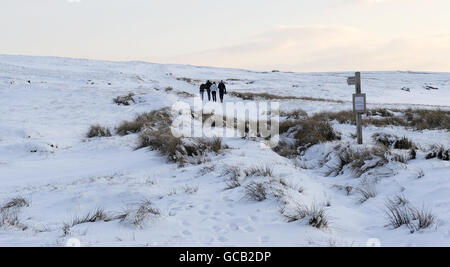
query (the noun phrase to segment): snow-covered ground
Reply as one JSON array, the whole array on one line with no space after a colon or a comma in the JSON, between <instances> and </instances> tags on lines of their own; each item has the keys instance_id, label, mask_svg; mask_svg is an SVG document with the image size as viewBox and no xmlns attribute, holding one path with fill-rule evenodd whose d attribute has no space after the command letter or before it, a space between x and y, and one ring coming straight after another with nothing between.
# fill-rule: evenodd
<instances>
[{"instance_id":1,"label":"snow-covered ground","mask_svg":"<svg viewBox=\"0 0 450 267\"><path fill-rule=\"evenodd\" d=\"M389 175L377 181L377 197L360 204L358 195L346 195L339 186L358 186L362 180L348 175L325 177L319 168L302 169L293 161L283 157L251 140L224 138L230 148L201 165L188 165L182 168L168 162L155 151L135 150L138 137L134 135L87 139L86 134L90 126L98 123L112 129L124 120L133 119L137 114L171 106L178 100L193 102L176 92L197 94L199 82L209 79L227 81L229 91L265 93L286 96L303 96L339 100L344 103L295 100L281 100L281 110L303 109L309 113L350 109L353 89L346 84L346 77L352 73L299 73L263 72L175 65L162 65L139 62L110 62L75 59L0 55L0 205L15 197L24 197L30 204L19 211L19 220L27 228L0 226L0 246L62 246L71 238L78 238L84 246L365 246L369 239L378 238L384 246L450 246L450 162L424 159L426 153L418 152L418 159L405 164L388 163ZM363 72L363 91L368 95L369 107L422 108L450 110L450 73L378 72ZM274 178L286 181L291 189L289 198L305 205L328 203L326 210L331 220L328 229L316 229L302 222L288 223L280 213L280 203L272 198L260 203L245 199L244 187L225 191L227 179L223 174L226 169L235 166L243 169L262 165L274 166ZM393 230L386 226L385 200L401 193L415 206L426 206L438 217L433 227L411 234L406 227ZM162 214L140 227L118 221L86 223L75 226L65 235L63 224L99 208L116 215L144 199L149 200ZM365 140L370 143L370 136L377 131L408 137L424 148L437 143L450 148L450 132L443 130L412 131L401 127L376 128L372 126L365 129ZM334 143L316 145L304 156L312 166ZM119 107L112 102L113 97L135 92L137 104ZM343 142L352 142L353 126L334 124L343 135ZM426 91L427 84L440 89ZM166 92L166 87L174 87L173 91ZM234 96L226 101L239 101ZM421 171L426 175L419 180ZM192 79L190 83L180 78Z\"/></svg>"}]
</instances>

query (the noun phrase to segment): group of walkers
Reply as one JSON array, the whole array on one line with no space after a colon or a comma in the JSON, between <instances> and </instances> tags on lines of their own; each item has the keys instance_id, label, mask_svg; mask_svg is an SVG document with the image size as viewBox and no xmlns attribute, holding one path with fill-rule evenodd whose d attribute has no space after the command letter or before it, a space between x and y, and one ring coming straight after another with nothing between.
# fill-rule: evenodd
<instances>
[{"instance_id":1,"label":"group of walkers","mask_svg":"<svg viewBox=\"0 0 450 267\"><path fill-rule=\"evenodd\" d=\"M219 93L219 95L221 103L223 103L224 95L228 93L226 91L226 87L223 81L221 81L217 86L216 82L212 82L208 80L206 84L202 84L200 87L200 94L203 101L204 99L204 94L206 89L208 100L209 101L217 102L217 90Z\"/></svg>"}]
</instances>

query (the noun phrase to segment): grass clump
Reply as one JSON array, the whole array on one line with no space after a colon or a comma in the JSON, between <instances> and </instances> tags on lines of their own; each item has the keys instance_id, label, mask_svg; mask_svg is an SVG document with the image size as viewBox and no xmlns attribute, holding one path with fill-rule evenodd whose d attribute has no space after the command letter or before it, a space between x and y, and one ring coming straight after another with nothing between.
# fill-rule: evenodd
<instances>
[{"instance_id":1,"label":"grass clump","mask_svg":"<svg viewBox=\"0 0 450 267\"><path fill-rule=\"evenodd\" d=\"M338 100L319 98L310 97L284 96L277 95L266 93L259 93L241 92L237 92L233 91L235 92L230 92L231 95L240 98L244 100L255 100L259 99L270 100L301 100L308 101L325 102L344 103L344 101Z\"/></svg>"},{"instance_id":2,"label":"grass clump","mask_svg":"<svg viewBox=\"0 0 450 267\"><path fill-rule=\"evenodd\" d=\"M87 134L87 138L104 137L110 137L112 136L111 132L108 128L101 126L97 124L98 125L92 125L89 130Z\"/></svg>"},{"instance_id":3,"label":"grass clump","mask_svg":"<svg viewBox=\"0 0 450 267\"><path fill-rule=\"evenodd\" d=\"M83 224L90 223L101 222L99 221L108 222L114 220L114 218L105 212L105 210L101 208L100 208L88 213L84 216L79 217L75 217L71 222L65 223L63 225L62 230L65 236L69 234L72 227Z\"/></svg>"},{"instance_id":4,"label":"grass clump","mask_svg":"<svg viewBox=\"0 0 450 267\"><path fill-rule=\"evenodd\" d=\"M354 189L361 195L360 202L361 203L363 203L367 201L372 198L374 198L378 195L377 194L376 188L374 183L371 183L367 181L363 181L360 187Z\"/></svg>"},{"instance_id":5,"label":"grass clump","mask_svg":"<svg viewBox=\"0 0 450 267\"><path fill-rule=\"evenodd\" d=\"M135 104L136 102L134 98L134 93L130 93L130 94L122 96L119 96L113 99L113 102L117 104L118 105L122 105L127 106L131 105L131 103Z\"/></svg>"},{"instance_id":6,"label":"grass clump","mask_svg":"<svg viewBox=\"0 0 450 267\"><path fill-rule=\"evenodd\" d=\"M29 207L29 201L22 197L16 197L6 202L0 206L0 227L13 227L21 229L23 231L29 228L21 222L19 217L21 209L25 207Z\"/></svg>"},{"instance_id":7,"label":"grass clump","mask_svg":"<svg viewBox=\"0 0 450 267\"><path fill-rule=\"evenodd\" d=\"M363 120L363 125L373 125L378 127L395 126L401 126L411 128L415 130L424 130L428 129L430 130L437 129L450 130L450 111L443 110L411 109L402 110L398 109L386 109L381 108L369 110L366 114L366 116ZM355 124L355 116L352 111L344 111L335 113L325 112L320 115L326 116L333 120L334 118L340 123L350 123Z\"/></svg>"},{"instance_id":8,"label":"grass clump","mask_svg":"<svg viewBox=\"0 0 450 267\"><path fill-rule=\"evenodd\" d=\"M318 117L314 117L300 122L300 129L295 133L294 138L299 146L308 147L319 143L337 140L340 140L340 136L334 130L332 126L329 121L319 119Z\"/></svg>"},{"instance_id":9,"label":"grass clump","mask_svg":"<svg viewBox=\"0 0 450 267\"><path fill-rule=\"evenodd\" d=\"M394 126L401 126L411 128L415 130L438 129L450 130L450 111L441 110L413 109L399 110L401 109L390 109L380 108L368 110L363 119L363 125L371 125L379 127ZM351 110L336 112L323 112L316 115L330 119L328 120L335 120L342 124L347 123L356 124L355 115Z\"/></svg>"},{"instance_id":10,"label":"grass clump","mask_svg":"<svg viewBox=\"0 0 450 267\"><path fill-rule=\"evenodd\" d=\"M231 167L227 167L224 171L222 175L225 176L229 176L229 177L226 183L226 187L225 190L231 190L240 187L241 185L240 179L241 175L241 170L239 167L233 166Z\"/></svg>"},{"instance_id":11,"label":"grass clump","mask_svg":"<svg viewBox=\"0 0 450 267\"><path fill-rule=\"evenodd\" d=\"M426 155L426 159L433 159L435 158L446 161L450 161L450 149L447 149L440 145L434 145L433 147L432 145L431 151Z\"/></svg>"},{"instance_id":12,"label":"grass clump","mask_svg":"<svg viewBox=\"0 0 450 267\"><path fill-rule=\"evenodd\" d=\"M430 210L424 207L420 208L416 208L409 205L409 201L404 197L397 197L393 199L388 199L386 202L386 214L390 225L394 230L403 226L407 226L412 234L413 233L430 227L436 222L436 218Z\"/></svg>"},{"instance_id":13,"label":"grass clump","mask_svg":"<svg viewBox=\"0 0 450 267\"><path fill-rule=\"evenodd\" d=\"M155 208L150 200L145 199L138 203L135 208L129 209L127 210L117 217L121 222L125 222L133 225L143 230L145 223L148 219L153 219L161 215L160 209Z\"/></svg>"},{"instance_id":14,"label":"grass clump","mask_svg":"<svg viewBox=\"0 0 450 267\"><path fill-rule=\"evenodd\" d=\"M289 223L294 222L302 220L307 220L308 225L312 226L312 227L320 229L326 229L329 225L329 220L325 209L320 207L313 203L310 207L303 205L297 204L293 211L289 213L284 209L280 213L286 218Z\"/></svg>"},{"instance_id":15,"label":"grass clump","mask_svg":"<svg viewBox=\"0 0 450 267\"><path fill-rule=\"evenodd\" d=\"M117 134L122 136L134 133L140 133L143 129L147 127L151 128L166 127L172 123L170 112L168 108L163 108L165 109L156 110L148 113L144 113L137 116L134 120L130 121L125 121L120 124L116 130Z\"/></svg>"},{"instance_id":16,"label":"grass clump","mask_svg":"<svg viewBox=\"0 0 450 267\"><path fill-rule=\"evenodd\" d=\"M255 177L273 177L273 169L271 166L265 165L263 166L258 166L252 167L248 169L244 170L244 174L248 177L252 176Z\"/></svg>"},{"instance_id":17,"label":"grass clump","mask_svg":"<svg viewBox=\"0 0 450 267\"><path fill-rule=\"evenodd\" d=\"M297 111L292 115L284 114L288 117L300 117L300 119L294 119L286 120L280 123L280 134L282 137L278 146L274 147L274 151L283 156L289 157L298 155L312 146L320 143L333 141L342 139L341 138L340 134L334 130L332 125L326 117L315 115L311 117L301 115L299 116L296 114L302 114Z\"/></svg>"},{"instance_id":18,"label":"grass clump","mask_svg":"<svg viewBox=\"0 0 450 267\"><path fill-rule=\"evenodd\" d=\"M261 182L250 182L245 188L245 198L259 202L261 202L267 199L267 194L268 196L266 189L265 184Z\"/></svg>"},{"instance_id":19,"label":"grass clump","mask_svg":"<svg viewBox=\"0 0 450 267\"><path fill-rule=\"evenodd\" d=\"M137 117L136 121L144 125L138 129L140 132L138 149L147 148L157 151L171 162L178 163L181 167L186 163L199 164L205 162L207 159L206 155L211 152L218 153L222 150L229 148L223 143L221 138L183 138L174 136L171 129L172 123L172 117L167 108L162 110L156 111L151 113L143 114Z\"/></svg>"},{"instance_id":20,"label":"grass clump","mask_svg":"<svg viewBox=\"0 0 450 267\"><path fill-rule=\"evenodd\" d=\"M372 137L374 141L387 147L388 148L404 150L407 150L416 149L417 147L413 142L406 137L399 138L397 136L384 133L375 133Z\"/></svg>"},{"instance_id":21,"label":"grass clump","mask_svg":"<svg viewBox=\"0 0 450 267\"><path fill-rule=\"evenodd\" d=\"M326 165L327 169L326 176L337 176L343 174L345 167L348 167L352 172L355 177L359 177L363 174L372 169L383 166L389 162L388 157L389 151L384 147L380 146L358 147L353 147L348 145L343 147L339 146L335 147L336 160L327 162Z\"/></svg>"}]
</instances>

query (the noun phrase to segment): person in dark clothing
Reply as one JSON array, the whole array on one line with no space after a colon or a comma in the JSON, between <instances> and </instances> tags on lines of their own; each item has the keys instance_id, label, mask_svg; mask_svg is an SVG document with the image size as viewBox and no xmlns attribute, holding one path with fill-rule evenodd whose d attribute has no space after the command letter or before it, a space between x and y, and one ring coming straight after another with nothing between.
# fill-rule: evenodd
<instances>
[{"instance_id":1,"label":"person in dark clothing","mask_svg":"<svg viewBox=\"0 0 450 267\"><path fill-rule=\"evenodd\" d=\"M205 84L201 84L200 87L200 93L202 101L204 100L204 94L206 85Z\"/></svg>"},{"instance_id":2,"label":"person in dark clothing","mask_svg":"<svg viewBox=\"0 0 450 267\"><path fill-rule=\"evenodd\" d=\"M224 95L227 94L226 89L226 87L223 81L221 81L218 86L220 99L221 103L223 103Z\"/></svg>"},{"instance_id":3,"label":"person in dark clothing","mask_svg":"<svg viewBox=\"0 0 450 267\"><path fill-rule=\"evenodd\" d=\"M212 83L208 80L206 84L205 83L205 88L207 91L208 97L208 101L211 101L211 87Z\"/></svg>"}]
</instances>

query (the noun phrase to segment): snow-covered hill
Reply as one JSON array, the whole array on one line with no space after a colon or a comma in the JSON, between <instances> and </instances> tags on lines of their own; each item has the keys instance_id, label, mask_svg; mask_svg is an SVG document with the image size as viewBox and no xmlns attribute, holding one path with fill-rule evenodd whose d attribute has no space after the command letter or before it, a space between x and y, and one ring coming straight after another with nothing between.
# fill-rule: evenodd
<instances>
[{"instance_id":1,"label":"snow-covered hill","mask_svg":"<svg viewBox=\"0 0 450 267\"><path fill-rule=\"evenodd\" d=\"M361 180L346 174L335 177L325 177L320 169L313 166L335 143L320 144L307 151L301 164L311 164L311 169L300 168L297 161L285 158L249 139L223 139L230 148L200 165L187 165L181 168L167 161L155 151L135 150L138 140L137 134L88 139L86 133L91 125L98 124L114 129L121 121L133 119L137 114L171 106L178 100L193 103L186 95L197 94L199 84L209 79L226 81L230 92L268 93L273 95L320 98L333 101L312 101L288 98L280 100L282 112L301 108L311 114L323 111L349 110L354 89L346 85L346 77L352 73L303 73L261 72L176 65L161 65L142 62L110 62L75 59L0 55L0 206L18 196L28 200L13 215L5 213L10 209L3 208L2 216L16 216L18 223L14 225L0 224L0 246L60 246L72 237L80 240L83 246L326 246L365 246L369 239L378 238L384 246L450 246L450 162L435 159L425 160L425 151L419 151L417 159L406 164L389 163L387 175L377 183L377 196L361 204L357 195L346 196L339 188L359 185ZM369 107L438 109L450 111L450 73L380 72L363 72L363 91L368 95ZM274 199L258 202L246 199L244 186L227 191L226 171L238 166L242 170L257 166L272 166L272 178L285 181L289 186L289 197L299 204L325 206L331 223L327 229L317 229L301 222L288 223L280 213L280 202ZM433 227L411 234L408 228L392 229L386 226L385 199L403 194L415 207L428 207L437 218ZM102 220L76 225L66 232L63 225L100 208L113 215L140 205L144 199L150 201L161 214L138 227L116 220ZM450 133L446 130L415 131L398 126L381 128L369 125L363 134L369 144L373 133L382 132L408 137L423 148L438 144L450 148ZM136 105L118 106L112 102L113 97L135 93ZM352 141L353 125L335 123L334 128L343 133L343 143ZM243 101L235 96L227 96L226 101Z\"/></svg>"}]
</instances>

